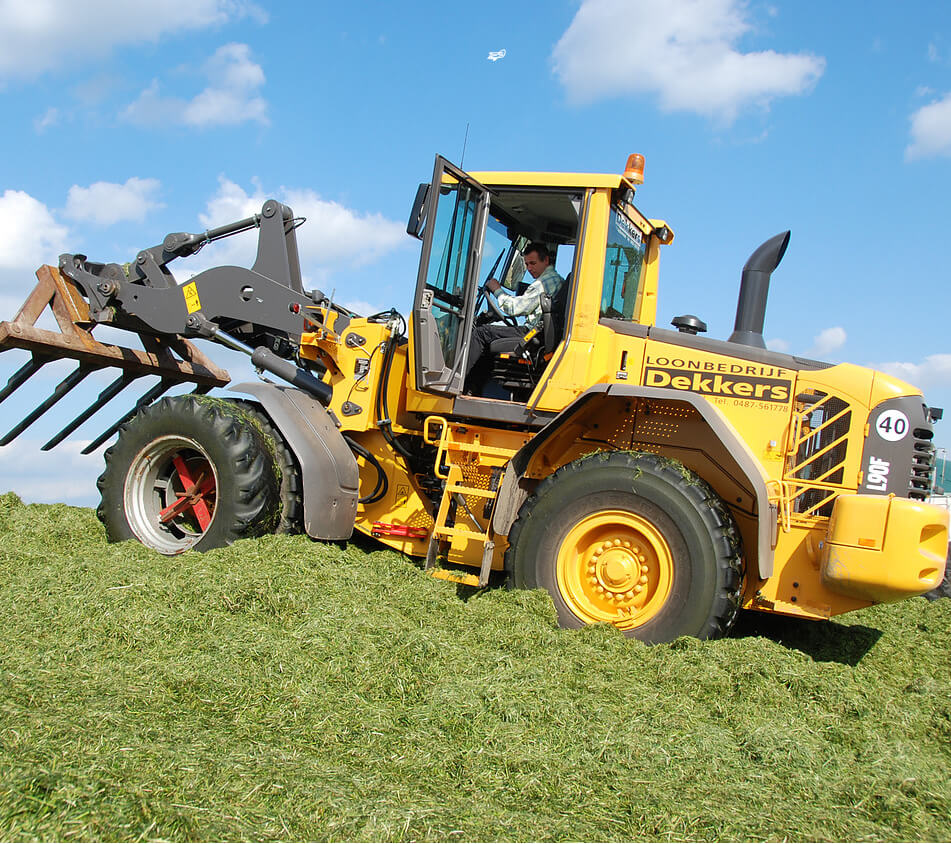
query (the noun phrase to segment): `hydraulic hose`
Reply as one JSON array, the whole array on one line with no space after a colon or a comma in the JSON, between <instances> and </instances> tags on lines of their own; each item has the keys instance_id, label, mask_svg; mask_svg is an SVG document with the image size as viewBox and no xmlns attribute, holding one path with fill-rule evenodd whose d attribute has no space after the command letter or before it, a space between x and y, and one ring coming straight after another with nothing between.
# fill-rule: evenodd
<instances>
[{"instance_id":1,"label":"hydraulic hose","mask_svg":"<svg viewBox=\"0 0 951 844\"><path fill-rule=\"evenodd\" d=\"M371 504L383 498L388 490L388 479L382 466L372 453L347 435L342 436L352 451L372 465L377 472L377 481L373 491L367 496L358 498L358 503L365 504Z\"/></svg>"},{"instance_id":2,"label":"hydraulic hose","mask_svg":"<svg viewBox=\"0 0 951 844\"><path fill-rule=\"evenodd\" d=\"M394 333L387 342L387 347L384 353L383 364L377 396L376 407L378 420L377 424L387 443L405 459L410 466L413 459L412 454L396 439L392 432L391 422L386 405L385 393L389 378L390 369L399 337Z\"/></svg>"}]
</instances>

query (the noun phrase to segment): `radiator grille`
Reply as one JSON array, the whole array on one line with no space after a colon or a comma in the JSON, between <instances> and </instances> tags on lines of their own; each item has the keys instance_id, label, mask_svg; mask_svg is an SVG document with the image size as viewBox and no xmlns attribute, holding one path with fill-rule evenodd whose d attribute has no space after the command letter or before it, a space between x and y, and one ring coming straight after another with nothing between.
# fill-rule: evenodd
<instances>
[{"instance_id":1,"label":"radiator grille","mask_svg":"<svg viewBox=\"0 0 951 844\"><path fill-rule=\"evenodd\" d=\"M796 439L791 450L794 454L785 479L794 487L792 511L802 515L825 517L831 516L835 496L842 490L852 416L850 404L838 397L818 391L797 396L800 409L796 419Z\"/></svg>"},{"instance_id":2,"label":"radiator grille","mask_svg":"<svg viewBox=\"0 0 951 844\"><path fill-rule=\"evenodd\" d=\"M935 450L932 442L933 432L929 427L921 427L913 429L914 447L910 472L908 498L924 501L932 492L936 462Z\"/></svg>"}]
</instances>

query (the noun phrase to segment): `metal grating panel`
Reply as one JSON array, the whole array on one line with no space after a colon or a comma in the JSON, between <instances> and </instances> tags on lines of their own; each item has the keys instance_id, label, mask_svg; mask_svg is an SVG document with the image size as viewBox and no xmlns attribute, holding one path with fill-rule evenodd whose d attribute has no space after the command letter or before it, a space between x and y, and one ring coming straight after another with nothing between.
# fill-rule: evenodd
<instances>
[{"instance_id":1,"label":"metal grating panel","mask_svg":"<svg viewBox=\"0 0 951 844\"><path fill-rule=\"evenodd\" d=\"M798 514L819 517L831 516L834 499L842 487L844 479L844 465L847 454L852 415L850 405L840 398L819 391L798 396L802 409L795 420L796 439L791 450L794 454L792 465L787 469L786 478L795 489L792 510Z\"/></svg>"},{"instance_id":2,"label":"metal grating panel","mask_svg":"<svg viewBox=\"0 0 951 844\"><path fill-rule=\"evenodd\" d=\"M914 452L910 469L909 487L908 498L925 501L931 494L933 486L936 463L935 449L932 442L933 432L929 427L914 428Z\"/></svg>"}]
</instances>

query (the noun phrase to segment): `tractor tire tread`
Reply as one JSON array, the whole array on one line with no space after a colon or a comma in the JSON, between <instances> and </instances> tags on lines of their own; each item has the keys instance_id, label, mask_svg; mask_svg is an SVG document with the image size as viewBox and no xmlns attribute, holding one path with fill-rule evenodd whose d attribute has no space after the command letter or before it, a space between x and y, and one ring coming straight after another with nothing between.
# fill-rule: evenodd
<instances>
[{"instance_id":1,"label":"tractor tire tread","mask_svg":"<svg viewBox=\"0 0 951 844\"><path fill-rule=\"evenodd\" d=\"M102 498L96 512L111 543L136 538L127 524L123 509L122 491L131 456L128 443L148 434L150 428L161 429L169 417L178 417L180 421L206 432L223 448L225 459L234 469L234 483L220 491L216 516L230 509L229 524L214 527L219 541L204 544L200 550L272 532L277 521L277 491L268 446L256 428L240 418L242 411L229 401L211 397L186 394L179 396L167 397L142 409L120 427L118 440L104 453L105 467L97 482ZM228 494L228 508L221 507L221 495Z\"/></svg>"},{"instance_id":2,"label":"tractor tire tread","mask_svg":"<svg viewBox=\"0 0 951 844\"><path fill-rule=\"evenodd\" d=\"M536 588L523 567L516 564L515 558L520 539L531 519L531 513L549 491L574 475L589 471L592 460L615 463L621 461L631 468L633 477L647 471L666 480L692 502L714 542L714 548L719 566L723 573L722 582L703 630L697 636L702 639L722 637L729 632L741 606L741 594L745 569L741 535L734 518L722 499L707 482L680 462L648 452L634 451L607 451L583 457L564 465L540 482L521 506L508 537L508 547L505 554L504 567L511 585L518 589Z\"/></svg>"},{"instance_id":3,"label":"tractor tire tread","mask_svg":"<svg viewBox=\"0 0 951 844\"><path fill-rule=\"evenodd\" d=\"M303 489L299 465L282 434L263 410L256 403L239 400L235 402L253 419L263 437L268 441L281 473L280 495L281 505L281 517L274 534L300 534L303 530Z\"/></svg>"}]
</instances>

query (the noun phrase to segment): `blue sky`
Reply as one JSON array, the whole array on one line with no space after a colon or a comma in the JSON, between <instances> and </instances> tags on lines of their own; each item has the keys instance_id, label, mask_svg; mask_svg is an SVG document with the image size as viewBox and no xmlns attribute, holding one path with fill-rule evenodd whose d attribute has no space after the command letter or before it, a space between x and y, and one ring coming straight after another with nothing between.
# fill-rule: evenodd
<instances>
[{"instance_id":1,"label":"blue sky","mask_svg":"<svg viewBox=\"0 0 951 844\"><path fill-rule=\"evenodd\" d=\"M711 336L725 338L732 330L741 265L757 245L780 230L792 229L791 245L772 282L765 337L772 348L885 369L921 387L929 404L948 407L950 417L938 426L937 445L951 448L951 295L948 291L948 193L951 188L951 4L932 2L740 2L736 0L560 0L455 4L430 2L276 3L263 0L0 0L0 309L9 319L33 284L33 270L68 250L106 261L127 260L171 231L196 231L254 213L268 196L277 196L309 219L298 232L305 278L359 310L409 306L419 245L402 231L416 185L427 178L439 152L465 168L619 172L631 151L646 155L646 180L637 201L647 215L669 220L677 239L663 254L658 323L689 311L707 321ZM14 489L26 500L94 505L102 455L80 458L82 438L42 455L37 446L77 411L71 405L0 451L0 489ZM0 407L4 431L63 376L61 369L34 381ZM184 271L253 258L253 235L203 250ZM0 355L0 383L24 359L11 352ZM78 432L88 440L112 420L106 413ZM227 366L235 360L205 347Z\"/></svg>"}]
</instances>

